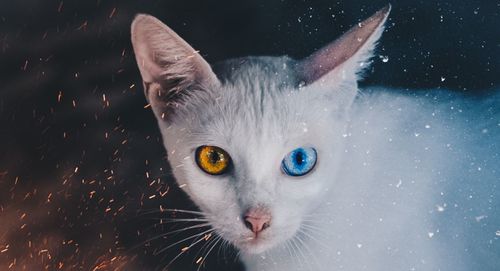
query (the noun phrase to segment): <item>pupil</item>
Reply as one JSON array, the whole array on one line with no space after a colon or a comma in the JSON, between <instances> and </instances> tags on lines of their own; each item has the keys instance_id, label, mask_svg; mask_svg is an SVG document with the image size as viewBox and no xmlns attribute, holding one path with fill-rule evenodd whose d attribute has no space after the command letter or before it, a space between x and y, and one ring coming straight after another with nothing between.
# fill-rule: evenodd
<instances>
[{"instance_id":1,"label":"pupil","mask_svg":"<svg viewBox=\"0 0 500 271\"><path fill-rule=\"evenodd\" d=\"M220 156L219 158L219 154L215 151L213 151L209 153L209 157L210 161L212 164L216 164L219 160Z\"/></svg>"},{"instance_id":2,"label":"pupil","mask_svg":"<svg viewBox=\"0 0 500 271\"><path fill-rule=\"evenodd\" d=\"M295 157L296 162L298 165L302 165L302 164L304 161L304 156L303 152L298 152Z\"/></svg>"}]
</instances>

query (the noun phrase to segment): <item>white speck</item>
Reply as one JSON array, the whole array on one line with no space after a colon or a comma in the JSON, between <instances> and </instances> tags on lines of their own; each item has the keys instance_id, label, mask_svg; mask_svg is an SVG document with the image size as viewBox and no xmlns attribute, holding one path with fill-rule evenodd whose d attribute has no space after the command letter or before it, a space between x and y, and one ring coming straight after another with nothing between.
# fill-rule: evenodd
<instances>
[{"instance_id":1,"label":"white speck","mask_svg":"<svg viewBox=\"0 0 500 271\"><path fill-rule=\"evenodd\" d=\"M440 79L441 79L441 82L443 82L447 79L446 78L442 76Z\"/></svg>"},{"instance_id":2,"label":"white speck","mask_svg":"<svg viewBox=\"0 0 500 271\"><path fill-rule=\"evenodd\" d=\"M419 137L420 133L415 133L414 135L415 137Z\"/></svg>"},{"instance_id":3,"label":"white speck","mask_svg":"<svg viewBox=\"0 0 500 271\"><path fill-rule=\"evenodd\" d=\"M303 132L305 133L309 131L308 130L307 123L306 122L302 122L301 124L303 128Z\"/></svg>"},{"instance_id":4,"label":"white speck","mask_svg":"<svg viewBox=\"0 0 500 271\"><path fill-rule=\"evenodd\" d=\"M442 212L445 211L446 204L442 205L443 206L439 205L436 205L436 208L438 212Z\"/></svg>"},{"instance_id":5,"label":"white speck","mask_svg":"<svg viewBox=\"0 0 500 271\"><path fill-rule=\"evenodd\" d=\"M398 188L402 185L402 181L403 180L399 179L397 184L396 185L397 189Z\"/></svg>"},{"instance_id":6,"label":"white speck","mask_svg":"<svg viewBox=\"0 0 500 271\"><path fill-rule=\"evenodd\" d=\"M357 246L358 248L362 248L362 244L358 243Z\"/></svg>"},{"instance_id":7,"label":"white speck","mask_svg":"<svg viewBox=\"0 0 500 271\"><path fill-rule=\"evenodd\" d=\"M435 235L434 234L433 232L429 232L428 234L429 238L431 238Z\"/></svg>"},{"instance_id":8,"label":"white speck","mask_svg":"<svg viewBox=\"0 0 500 271\"><path fill-rule=\"evenodd\" d=\"M500 230L497 230L495 233L496 236L500 236Z\"/></svg>"},{"instance_id":9,"label":"white speck","mask_svg":"<svg viewBox=\"0 0 500 271\"><path fill-rule=\"evenodd\" d=\"M484 219L488 217L485 215L481 215L476 217L475 218L476 222L479 222Z\"/></svg>"},{"instance_id":10,"label":"white speck","mask_svg":"<svg viewBox=\"0 0 500 271\"><path fill-rule=\"evenodd\" d=\"M426 129L430 129L432 127L428 124L426 124L425 127Z\"/></svg>"},{"instance_id":11,"label":"white speck","mask_svg":"<svg viewBox=\"0 0 500 271\"><path fill-rule=\"evenodd\" d=\"M383 63L387 63L389 60L389 58L390 57L381 55L379 56Z\"/></svg>"}]
</instances>

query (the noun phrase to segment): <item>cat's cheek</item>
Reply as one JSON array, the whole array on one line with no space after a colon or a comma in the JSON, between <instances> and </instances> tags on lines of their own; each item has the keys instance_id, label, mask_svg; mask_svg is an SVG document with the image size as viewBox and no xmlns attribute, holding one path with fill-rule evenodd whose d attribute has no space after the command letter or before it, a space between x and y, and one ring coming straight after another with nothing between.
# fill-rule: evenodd
<instances>
[{"instance_id":1,"label":"cat's cheek","mask_svg":"<svg viewBox=\"0 0 500 271\"><path fill-rule=\"evenodd\" d=\"M228 202L235 202L234 196L234 192L224 184L229 181L224 178L219 179L209 176L203 176L203 174L197 173L188 175L189 181L187 185L189 186L189 194L195 203L206 212L212 214L216 214L222 211L226 211L229 209Z\"/></svg>"}]
</instances>

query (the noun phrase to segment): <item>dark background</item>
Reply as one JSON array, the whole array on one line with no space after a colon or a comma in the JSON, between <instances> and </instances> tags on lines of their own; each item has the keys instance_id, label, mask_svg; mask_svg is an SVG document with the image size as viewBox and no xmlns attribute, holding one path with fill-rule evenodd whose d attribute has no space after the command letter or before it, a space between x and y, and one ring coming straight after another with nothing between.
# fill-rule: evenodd
<instances>
[{"instance_id":1,"label":"dark background","mask_svg":"<svg viewBox=\"0 0 500 271\"><path fill-rule=\"evenodd\" d=\"M168 235L147 243L149 238L184 225L158 224L159 213L148 215L146 211L177 207L195 210L172 180L154 118L143 97L140 77L130 44L129 26L136 13L148 13L158 17L201 52L209 62L246 55L290 55L297 58L306 56L335 38L354 24L388 3L376 0L350 1L287 1L267 0L245 1L224 0L214 1L113 1L95 0L83 1L53 0L0 1L0 269L29 270L145 270L161 269L189 242L155 256L155 250L198 231L192 230L176 235ZM371 70L363 84L417 89L444 88L476 95L491 91L500 84L500 2L496 0L472 1L406 1L392 1L393 9ZM230 266L228 270L237 270L238 264L233 253L215 249L204 264L207 270L224 270L219 266ZM201 245L177 262L178 270L196 270ZM166 211L162 217L181 216Z\"/></svg>"}]
</instances>

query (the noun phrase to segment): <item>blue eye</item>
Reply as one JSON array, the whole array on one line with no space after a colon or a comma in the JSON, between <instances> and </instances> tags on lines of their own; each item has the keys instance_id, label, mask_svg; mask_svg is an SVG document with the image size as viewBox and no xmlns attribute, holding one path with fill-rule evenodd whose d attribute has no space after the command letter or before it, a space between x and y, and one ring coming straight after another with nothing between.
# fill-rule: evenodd
<instances>
[{"instance_id":1,"label":"blue eye","mask_svg":"<svg viewBox=\"0 0 500 271\"><path fill-rule=\"evenodd\" d=\"M299 148L295 149L286 155L282 161L282 168L283 172L290 176L302 176L310 172L314 167L316 163L317 159L317 151L313 148L309 147L307 148Z\"/></svg>"}]
</instances>

